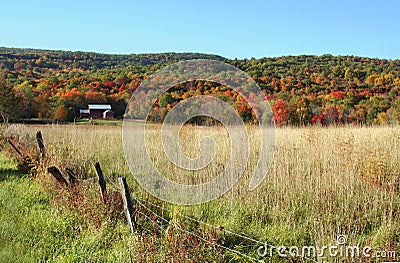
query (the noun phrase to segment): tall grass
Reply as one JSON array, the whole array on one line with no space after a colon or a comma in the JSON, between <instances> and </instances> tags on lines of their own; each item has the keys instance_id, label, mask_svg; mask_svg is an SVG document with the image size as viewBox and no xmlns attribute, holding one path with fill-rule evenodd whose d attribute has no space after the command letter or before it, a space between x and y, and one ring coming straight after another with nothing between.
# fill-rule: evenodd
<instances>
[{"instance_id":1,"label":"tall grass","mask_svg":"<svg viewBox=\"0 0 400 263\"><path fill-rule=\"evenodd\" d=\"M347 244L361 244L383 249L394 245L398 251L400 240L400 198L399 191L400 159L400 127L342 127L328 128L318 127L296 128L280 128L276 130L276 150L272 166L262 184L254 191L248 191L248 183L257 160L259 132L258 128L249 126L248 131L252 147L248 166L238 184L221 198L205 204L178 208L182 212L209 223L223 226L228 229L279 245L300 245L328 244L334 242L338 234L345 234L348 238ZM11 126L5 133L24 137L25 140L33 140L33 136L38 129L42 131L49 156L55 156L47 162L61 166L73 166L81 178L90 177L96 175L91 162L100 161L105 175L115 182L118 176L127 176L134 195L151 198L146 192L139 187L130 173L123 153L121 127L57 125L43 126ZM205 127L185 126L180 133L182 151L192 157L198 156L198 141L206 135L215 138L217 152L216 156L209 166L197 172L186 171L171 164L165 156L159 135L160 126L154 125L147 130L147 143L152 159L160 171L171 179L181 183L202 183L215 177L223 170L230 155L230 143L227 131L222 127ZM232 246L240 244L240 240L230 240ZM137 156L137 161L141 162L141 156Z\"/></svg>"}]
</instances>

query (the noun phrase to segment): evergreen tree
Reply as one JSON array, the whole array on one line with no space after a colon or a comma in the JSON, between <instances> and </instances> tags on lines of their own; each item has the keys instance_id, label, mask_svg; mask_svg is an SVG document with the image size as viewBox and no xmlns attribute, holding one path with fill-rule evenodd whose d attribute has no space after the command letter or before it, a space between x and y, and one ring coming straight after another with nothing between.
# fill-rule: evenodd
<instances>
[{"instance_id":1,"label":"evergreen tree","mask_svg":"<svg viewBox=\"0 0 400 263\"><path fill-rule=\"evenodd\" d=\"M6 123L9 121L13 121L19 118L21 115L23 107L21 97L18 96L12 86L11 86L6 82L4 78L0 76L0 116L2 119L2 123Z\"/></svg>"}]
</instances>

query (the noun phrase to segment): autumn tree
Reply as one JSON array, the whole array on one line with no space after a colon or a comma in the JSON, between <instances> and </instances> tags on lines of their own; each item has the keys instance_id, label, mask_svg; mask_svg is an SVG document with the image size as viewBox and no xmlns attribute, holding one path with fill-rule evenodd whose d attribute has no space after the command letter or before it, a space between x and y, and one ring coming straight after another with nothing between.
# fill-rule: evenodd
<instances>
[{"instance_id":1,"label":"autumn tree","mask_svg":"<svg viewBox=\"0 0 400 263\"><path fill-rule=\"evenodd\" d=\"M311 113L309 108L308 101L305 97L295 96L290 100L289 106L290 114L292 118L291 119L291 123L297 125L303 125L308 124L311 119Z\"/></svg>"},{"instance_id":2,"label":"autumn tree","mask_svg":"<svg viewBox=\"0 0 400 263\"><path fill-rule=\"evenodd\" d=\"M59 107L58 105L57 111L56 109L54 116L54 120L59 121L67 121L68 117L68 110L62 103Z\"/></svg>"},{"instance_id":3,"label":"autumn tree","mask_svg":"<svg viewBox=\"0 0 400 263\"><path fill-rule=\"evenodd\" d=\"M33 110L32 110L38 118L51 118L52 108L52 103L51 105L52 98L51 94L47 91L39 91L41 92L37 92L37 93L33 100L32 106Z\"/></svg>"},{"instance_id":4,"label":"autumn tree","mask_svg":"<svg viewBox=\"0 0 400 263\"><path fill-rule=\"evenodd\" d=\"M79 116L79 109L86 108L87 106L85 99L85 96L79 89L75 88L70 89L72 90L68 90L63 93L60 97L60 98L56 103L55 108L62 104L64 104L65 107L69 109L68 112L68 120L71 121L76 117Z\"/></svg>"},{"instance_id":5,"label":"autumn tree","mask_svg":"<svg viewBox=\"0 0 400 263\"><path fill-rule=\"evenodd\" d=\"M26 104L25 110L20 113L24 116L22 117L31 118L32 114L32 104L34 97L34 93L32 84L27 80L22 83L18 85L17 84L14 88L19 97L21 97L21 101L25 106Z\"/></svg>"},{"instance_id":6,"label":"autumn tree","mask_svg":"<svg viewBox=\"0 0 400 263\"><path fill-rule=\"evenodd\" d=\"M276 125L279 126L285 125L288 124L289 117L288 114L288 104L286 101L279 99L271 106L274 115L273 120L274 120Z\"/></svg>"},{"instance_id":7,"label":"autumn tree","mask_svg":"<svg viewBox=\"0 0 400 263\"><path fill-rule=\"evenodd\" d=\"M87 103L105 103L107 102L107 98L105 94L103 92L99 92L94 90L90 90L86 92L85 96Z\"/></svg>"}]
</instances>

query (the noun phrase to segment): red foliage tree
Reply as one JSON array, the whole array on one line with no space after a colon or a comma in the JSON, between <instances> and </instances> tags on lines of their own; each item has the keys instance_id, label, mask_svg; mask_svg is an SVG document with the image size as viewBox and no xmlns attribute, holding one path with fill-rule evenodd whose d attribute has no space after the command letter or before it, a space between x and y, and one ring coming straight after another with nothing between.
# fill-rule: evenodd
<instances>
[{"instance_id":1,"label":"red foliage tree","mask_svg":"<svg viewBox=\"0 0 400 263\"><path fill-rule=\"evenodd\" d=\"M102 92L98 92L91 89L92 90L87 91L85 95L88 104L89 103L105 103L107 102L107 98L105 94Z\"/></svg>"},{"instance_id":2,"label":"red foliage tree","mask_svg":"<svg viewBox=\"0 0 400 263\"><path fill-rule=\"evenodd\" d=\"M273 120L274 120L276 125L279 126L280 126L284 125L288 123L288 102L287 102L283 100L279 99L271 106L274 116Z\"/></svg>"},{"instance_id":3,"label":"red foliage tree","mask_svg":"<svg viewBox=\"0 0 400 263\"><path fill-rule=\"evenodd\" d=\"M346 92L342 91L332 91L330 95L331 95L337 99L341 100L342 99L346 96Z\"/></svg>"}]
</instances>

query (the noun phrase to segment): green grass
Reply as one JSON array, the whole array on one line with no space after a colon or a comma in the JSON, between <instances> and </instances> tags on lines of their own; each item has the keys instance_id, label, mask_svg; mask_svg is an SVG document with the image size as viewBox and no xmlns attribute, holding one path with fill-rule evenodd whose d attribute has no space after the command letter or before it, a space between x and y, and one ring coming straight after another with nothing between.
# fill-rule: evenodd
<instances>
[{"instance_id":1,"label":"green grass","mask_svg":"<svg viewBox=\"0 0 400 263\"><path fill-rule=\"evenodd\" d=\"M0 154L0 176L1 180L0 193L0 262L37 262L41 261L54 262L128 262L130 249L123 240L132 238L125 225L121 224L114 225L111 229L106 223L98 229L91 229L89 224L81 217L72 211L61 210L51 205L51 201L46 192L40 184L26 176L19 175L15 161Z\"/></svg>"},{"instance_id":2,"label":"green grass","mask_svg":"<svg viewBox=\"0 0 400 263\"><path fill-rule=\"evenodd\" d=\"M121 126L123 122L122 120L115 120L97 119L92 120L84 119L79 119L75 121L75 124L80 125L96 125L113 126Z\"/></svg>"},{"instance_id":3,"label":"green grass","mask_svg":"<svg viewBox=\"0 0 400 263\"><path fill-rule=\"evenodd\" d=\"M19 171L18 173L16 161L10 158L8 158L3 154L5 153L0 152L0 182L4 182L2 181L9 179L7 178L19 176Z\"/></svg>"},{"instance_id":4,"label":"green grass","mask_svg":"<svg viewBox=\"0 0 400 263\"><path fill-rule=\"evenodd\" d=\"M56 188L54 193L44 184L38 179L33 179L29 176L19 174L16 162L0 152L0 262L140 262L173 262L170 243L162 236L150 244L142 239L147 237L140 233L132 234L127 226L125 220L110 220L107 216L106 209L98 202L97 187L86 187L85 193L88 197L89 206L78 209L71 209L65 205L63 201L77 200L85 205L85 200L75 199L68 189ZM203 256L206 260L215 257L214 251L205 251ZM92 210L92 218L87 211Z\"/></svg>"}]
</instances>

